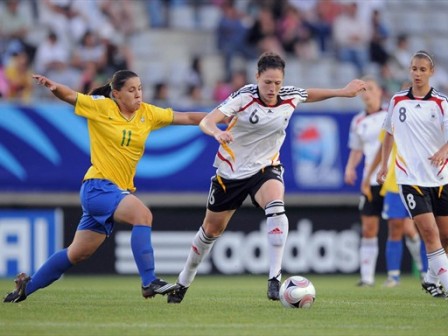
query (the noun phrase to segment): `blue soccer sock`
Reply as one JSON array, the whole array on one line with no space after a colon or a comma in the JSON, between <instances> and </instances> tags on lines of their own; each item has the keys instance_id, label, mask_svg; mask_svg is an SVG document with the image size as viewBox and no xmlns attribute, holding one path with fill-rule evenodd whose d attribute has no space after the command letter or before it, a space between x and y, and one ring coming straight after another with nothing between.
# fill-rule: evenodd
<instances>
[{"instance_id":1,"label":"blue soccer sock","mask_svg":"<svg viewBox=\"0 0 448 336\"><path fill-rule=\"evenodd\" d=\"M385 255L386 253L386 263L388 274L394 274L396 277L397 271L396 273L397 270L399 275L400 273L401 263L403 251L403 245L402 240L397 241L395 240L388 240L387 239Z\"/></svg>"},{"instance_id":2,"label":"blue soccer sock","mask_svg":"<svg viewBox=\"0 0 448 336\"><path fill-rule=\"evenodd\" d=\"M425 244L423 240L421 240L420 251L421 258L422 262L422 268L421 272L426 273L428 269L428 259Z\"/></svg>"},{"instance_id":3,"label":"blue soccer sock","mask_svg":"<svg viewBox=\"0 0 448 336\"><path fill-rule=\"evenodd\" d=\"M67 270L73 266L68 257L68 249L64 249L60 251L55 253L38 269L36 273L31 276L31 279L28 283L25 291L27 296L31 294L41 288L43 288L49 285L60 278Z\"/></svg>"},{"instance_id":4,"label":"blue soccer sock","mask_svg":"<svg viewBox=\"0 0 448 336\"><path fill-rule=\"evenodd\" d=\"M138 225L134 225L132 230L131 237L131 247L138 270L142 280L142 285L145 286L149 285L152 281L156 279L155 272L155 266L153 248L151 242L151 233L152 229L148 226Z\"/></svg>"}]
</instances>

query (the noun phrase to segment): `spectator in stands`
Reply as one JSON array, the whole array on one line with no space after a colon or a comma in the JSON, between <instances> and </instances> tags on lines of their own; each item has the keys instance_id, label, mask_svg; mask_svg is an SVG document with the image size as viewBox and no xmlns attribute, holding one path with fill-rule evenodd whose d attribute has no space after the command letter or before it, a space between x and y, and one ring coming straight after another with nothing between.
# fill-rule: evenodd
<instances>
[{"instance_id":1,"label":"spectator in stands","mask_svg":"<svg viewBox=\"0 0 448 336\"><path fill-rule=\"evenodd\" d=\"M218 81L213 90L212 97L215 103L221 102L228 98L232 92L236 92L239 88L243 87L247 82L247 74L245 70L237 70L232 73L231 80L230 82Z\"/></svg>"},{"instance_id":2,"label":"spectator in stands","mask_svg":"<svg viewBox=\"0 0 448 336\"><path fill-rule=\"evenodd\" d=\"M410 48L409 43L409 39L407 34L399 34L396 39L396 44L391 55L391 70L394 76L399 81L405 81L409 79L409 59L411 59L413 54Z\"/></svg>"},{"instance_id":3,"label":"spectator in stands","mask_svg":"<svg viewBox=\"0 0 448 336\"><path fill-rule=\"evenodd\" d=\"M51 70L59 68L63 66L69 65L70 61L70 55L69 51L64 44L60 42L58 36L54 32L50 31L47 36L47 39L39 44L37 48L36 53L34 65L35 71L43 74L47 74Z\"/></svg>"},{"instance_id":4,"label":"spectator in stands","mask_svg":"<svg viewBox=\"0 0 448 336\"><path fill-rule=\"evenodd\" d=\"M358 6L356 2L351 2L348 4L344 5L342 14L335 19L333 29L333 35L337 56L340 61L352 63L357 69L359 76L364 75L365 68L368 63L368 48L371 34L369 25L365 24L365 22L361 20L358 14Z\"/></svg>"},{"instance_id":5,"label":"spectator in stands","mask_svg":"<svg viewBox=\"0 0 448 336\"><path fill-rule=\"evenodd\" d=\"M105 50L105 64L103 68L104 76L108 78L112 77L113 73L119 70L130 69L134 69L134 56L132 51L127 42L120 38L120 35L116 34L112 27L104 27L99 30L99 34L100 40L104 46Z\"/></svg>"},{"instance_id":6,"label":"spectator in stands","mask_svg":"<svg viewBox=\"0 0 448 336\"><path fill-rule=\"evenodd\" d=\"M166 107L171 105L170 100L170 92L168 84L164 82L159 82L154 85L153 96L152 102L157 106Z\"/></svg>"},{"instance_id":7,"label":"spectator in stands","mask_svg":"<svg viewBox=\"0 0 448 336\"><path fill-rule=\"evenodd\" d=\"M217 47L223 56L224 62L225 80L229 82L232 71L232 66L235 56L241 56L248 60L255 57L256 53L247 42L248 25L246 23L246 18L244 14L238 11L234 4L235 0L225 0L222 5L221 8L222 15L217 27L216 34Z\"/></svg>"},{"instance_id":8,"label":"spectator in stands","mask_svg":"<svg viewBox=\"0 0 448 336\"><path fill-rule=\"evenodd\" d=\"M80 41L82 37L89 28L87 18L83 16L77 6L81 6L86 4L86 2L82 0L41 0L40 14L40 19L42 24L49 26L52 31L57 35L59 41L68 49L72 44Z\"/></svg>"},{"instance_id":9,"label":"spectator in stands","mask_svg":"<svg viewBox=\"0 0 448 336\"><path fill-rule=\"evenodd\" d=\"M91 166L84 177L80 193L83 214L72 242L69 247L54 253L31 277L21 272L15 282L17 287L4 298L4 302L20 302L39 289L49 286L73 266L89 258L111 234L115 224L124 224L132 227L130 244L141 279L141 293L144 298L150 298L158 294L167 294L178 287L157 278L155 273L154 254L151 241L152 227L152 214L148 207L135 195L134 177L138 163L144 152L146 140L151 131L171 125L197 125L207 113L177 112L170 108L164 109L142 102L142 87L140 78L132 71L124 70L116 72L111 81L85 95L77 92L68 87L40 75L33 75L37 83L50 90L55 97L74 106L74 113L87 119L89 134L91 141Z\"/></svg>"},{"instance_id":10,"label":"spectator in stands","mask_svg":"<svg viewBox=\"0 0 448 336\"><path fill-rule=\"evenodd\" d=\"M380 67L380 82L381 86L383 89L383 96L385 101L389 101L391 97L394 93L399 91L402 85L402 81L399 80L394 74L391 69L390 60Z\"/></svg>"},{"instance_id":11,"label":"spectator in stands","mask_svg":"<svg viewBox=\"0 0 448 336\"><path fill-rule=\"evenodd\" d=\"M118 1L114 0L98 0L100 7L102 11L108 18L111 23L116 30L126 36L133 34L137 30L133 10L133 5L130 0L122 0Z\"/></svg>"},{"instance_id":12,"label":"spectator in stands","mask_svg":"<svg viewBox=\"0 0 448 336\"><path fill-rule=\"evenodd\" d=\"M82 38L80 42L73 50L71 64L73 67L81 72L82 82L81 92L85 93L90 91L91 88L98 86L96 83L98 80L98 75L103 73L107 61L105 45L99 42L98 36L93 31L87 31Z\"/></svg>"},{"instance_id":13,"label":"spectator in stands","mask_svg":"<svg viewBox=\"0 0 448 336\"><path fill-rule=\"evenodd\" d=\"M26 103L30 102L33 90L32 73L29 62L28 55L24 50L12 56L12 58L8 64L5 69L5 74L8 85L8 94L6 98L19 101Z\"/></svg>"},{"instance_id":14,"label":"spectator in stands","mask_svg":"<svg viewBox=\"0 0 448 336\"><path fill-rule=\"evenodd\" d=\"M106 62L106 55L105 46L99 42L97 34L92 31L86 31L80 42L73 50L71 62L72 66L81 70L85 68L88 63L92 63L97 67L97 71L101 71L104 67Z\"/></svg>"},{"instance_id":15,"label":"spectator in stands","mask_svg":"<svg viewBox=\"0 0 448 336\"><path fill-rule=\"evenodd\" d=\"M371 22L372 22L372 33L369 47L370 61L382 66L386 64L389 58L389 54L387 50L386 44L389 37L389 32L386 26L382 20L381 13L378 9L373 10Z\"/></svg>"},{"instance_id":16,"label":"spectator in stands","mask_svg":"<svg viewBox=\"0 0 448 336\"><path fill-rule=\"evenodd\" d=\"M316 41L313 36L312 28L305 18L303 13L302 13L295 7L289 4L285 9L283 14L278 23L279 38L285 52L289 55L294 56L301 60L316 60L319 55L318 47Z\"/></svg>"},{"instance_id":17,"label":"spectator in stands","mask_svg":"<svg viewBox=\"0 0 448 336\"><path fill-rule=\"evenodd\" d=\"M254 22L249 31L247 41L256 50L257 54L261 54L265 52L271 51L283 56L284 58L285 52L282 45L280 40L276 21L272 10L269 6L265 6L260 8Z\"/></svg>"},{"instance_id":18,"label":"spectator in stands","mask_svg":"<svg viewBox=\"0 0 448 336\"><path fill-rule=\"evenodd\" d=\"M194 56L191 61L191 64L186 77L186 81L187 85L196 86L200 86L201 88L204 84L203 74L202 72L201 57L199 56Z\"/></svg>"},{"instance_id":19,"label":"spectator in stands","mask_svg":"<svg viewBox=\"0 0 448 336\"><path fill-rule=\"evenodd\" d=\"M315 14L311 16L309 21L313 31L314 35L317 40L320 51L322 54L326 54L331 53L333 47L332 42L332 35L333 25L335 18L339 16L342 10L342 6L338 1L334 0L317 0L315 7L314 13Z\"/></svg>"},{"instance_id":20,"label":"spectator in stands","mask_svg":"<svg viewBox=\"0 0 448 336\"><path fill-rule=\"evenodd\" d=\"M204 96L203 88L201 85L195 84L190 84L189 86L188 84L185 94L182 98L182 106L187 109L196 109L204 107L206 104L206 100Z\"/></svg>"},{"instance_id":21,"label":"spectator in stands","mask_svg":"<svg viewBox=\"0 0 448 336\"><path fill-rule=\"evenodd\" d=\"M0 14L0 56L1 54L0 64L4 64L6 66L12 54L18 54L16 53L26 52L28 56L29 62L33 61L35 51L36 47L27 41L27 36L30 30L30 24L27 17L19 10L20 0L6 0L4 9Z\"/></svg>"},{"instance_id":22,"label":"spectator in stands","mask_svg":"<svg viewBox=\"0 0 448 336\"><path fill-rule=\"evenodd\" d=\"M168 25L168 10L167 1L163 0L144 0L145 7L149 21L150 28L166 28Z\"/></svg>"}]
</instances>

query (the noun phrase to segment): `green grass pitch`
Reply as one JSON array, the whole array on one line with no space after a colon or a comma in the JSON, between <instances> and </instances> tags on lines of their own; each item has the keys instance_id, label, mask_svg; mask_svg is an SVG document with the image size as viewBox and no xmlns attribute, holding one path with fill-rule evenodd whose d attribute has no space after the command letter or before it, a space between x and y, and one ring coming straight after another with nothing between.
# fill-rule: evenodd
<instances>
[{"instance_id":1,"label":"green grass pitch","mask_svg":"<svg viewBox=\"0 0 448 336\"><path fill-rule=\"evenodd\" d=\"M0 335L169 335L270 335L382 335L447 335L448 301L431 297L422 291L418 279L412 276L405 276L398 288L382 288L383 276L377 276L377 285L373 288L359 288L355 286L358 276L332 275L311 275L306 275L316 287L317 299L310 310L284 308L279 302L269 301L266 297L267 277L254 275L240 276L198 276L180 305L167 305L165 296L157 296L152 299L144 300L140 295L139 278L132 276L66 276L49 287L36 292L25 301L18 304L0 303ZM2 295L11 290L13 285L12 279L1 279L0 284ZM175 281L175 277L165 276L166 281Z\"/></svg>"}]
</instances>

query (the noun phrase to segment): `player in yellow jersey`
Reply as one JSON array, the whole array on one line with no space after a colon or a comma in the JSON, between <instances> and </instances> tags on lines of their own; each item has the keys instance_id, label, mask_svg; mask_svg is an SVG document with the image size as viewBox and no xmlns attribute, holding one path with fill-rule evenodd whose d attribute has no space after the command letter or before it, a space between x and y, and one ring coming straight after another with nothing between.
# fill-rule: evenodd
<instances>
[{"instance_id":1,"label":"player in yellow jersey","mask_svg":"<svg viewBox=\"0 0 448 336\"><path fill-rule=\"evenodd\" d=\"M385 253L388 278L384 284L385 287L394 287L400 284L400 271L403 252L403 247L402 240L404 236L406 245L416 266L422 278L427 270L427 265L426 250L413 221L410 217L401 199L394 169L394 160L396 153L396 149L393 145L388 173L379 193L384 197L383 205L382 218L388 222L388 239L386 243L386 249ZM381 149L380 147L365 179L362 183L363 192L369 192L369 179L377 169L381 159ZM385 131L380 132L380 142L384 140Z\"/></svg>"},{"instance_id":2,"label":"player in yellow jersey","mask_svg":"<svg viewBox=\"0 0 448 336\"><path fill-rule=\"evenodd\" d=\"M96 89L86 96L40 75L32 75L37 83L49 89L59 99L73 105L75 114L87 118L91 152L91 165L84 177L80 193L83 214L72 242L69 247L54 254L30 277L23 273L19 274L16 280L16 288L4 298L4 302L19 302L25 300L32 293L51 284L72 266L89 258L112 232L115 223L132 225L131 246L135 261L142 280L142 294L145 299L160 294L164 295L177 289L177 284L170 284L156 277L155 272L153 247L151 243L152 215L147 206L132 193L136 190L133 181L137 165L143 154L146 140L152 130L171 125L197 125L207 113L203 112L176 112L169 108L164 109L142 102L142 84L137 74L127 70L120 70L115 73L110 83Z\"/></svg>"}]
</instances>

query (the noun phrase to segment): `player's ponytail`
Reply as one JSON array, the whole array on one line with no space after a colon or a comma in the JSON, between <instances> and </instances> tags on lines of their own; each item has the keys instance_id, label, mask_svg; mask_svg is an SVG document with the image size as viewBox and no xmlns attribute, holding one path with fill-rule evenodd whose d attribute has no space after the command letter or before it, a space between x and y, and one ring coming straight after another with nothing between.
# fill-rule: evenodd
<instances>
[{"instance_id":1,"label":"player's ponytail","mask_svg":"<svg viewBox=\"0 0 448 336\"><path fill-rule=\"evenodd\" d=\"M94 89L89 92L89 95L101 95L107 97L111 97L112 90L120 90L125 84L127 80L131 78L138 77L137 73L127 70L120 70L115 72L110 82L100 87Z\"/></svg>"},{"instance_id":2,"label":"player's ponytail","mask_svg":"<svg viewBox=\"0 0 448 336\"><path fill-rule=\"evenodd\" d=\"M112 91L111 84L112 83L108 83L102 86L91 90L88 94L91 95L99 95L107 97L110 97L111 91Z\"/></svg>"}]
</instances>

